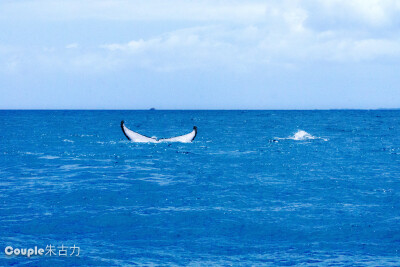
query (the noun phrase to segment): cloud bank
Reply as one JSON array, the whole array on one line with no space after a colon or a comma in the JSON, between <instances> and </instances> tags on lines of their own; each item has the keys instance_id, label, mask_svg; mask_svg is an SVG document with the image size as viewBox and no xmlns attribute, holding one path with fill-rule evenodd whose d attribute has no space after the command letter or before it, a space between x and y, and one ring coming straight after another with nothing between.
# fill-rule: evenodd
<instances>
[{"instance_id":1,"label":"cloud bank","mask_svg":"<svg viewBox=\"0 0 400 267\"><path fill-rule=\"evenodd\" d=\"M67 21L80 20L155 21L159 23L169 23L173 21L183 21L181 28L159 34L150 38L128 39L124 42L105 42L83 50L78 50L78 44L72 41L63 48L77 50L73 53L64 51L58 47L58 56L47 51L29 51L29 47L20 52L20 58L24 58L28 54L37 54L37 63L44 66L46 62L59 61L59 66L81 68L110 70L110 66L129 67L144 68L162 71L169 71L190 68L206 68L210 65L238 70L246 70L268 64L295 67L309 61L348 63L370 61L389 62L400 55L399 29L400 5L399 1L381 0L356 0L352 1L336 0L276 1L250 1L245 3L237 1L161 1L54 1L38 0L40 1L6 1L1 4L0 20L63 20ZM0 50L3 55L7 53Z\"/></svg>"}]
</instances>

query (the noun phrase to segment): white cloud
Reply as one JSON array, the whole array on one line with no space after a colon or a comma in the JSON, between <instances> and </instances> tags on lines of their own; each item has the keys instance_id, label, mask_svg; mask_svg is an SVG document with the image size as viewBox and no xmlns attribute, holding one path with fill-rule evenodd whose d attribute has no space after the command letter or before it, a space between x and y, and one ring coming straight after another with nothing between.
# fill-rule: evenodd
<instances>
[{"instance_id":1,"label":"white cloud","mask_svg":"<svg viewBox=\"0 0 400 267\"><path fill-rule=\"evenodd\" d=\"M71 43L69 44L68 44L64 47L67 49L75 49L79 47L78 43Z\"/></svg>"},{"instance_id":2,"label":"white cloud","mask_svg":"<svg viewBox=\"0 0 400 267\"><path fill-rule=\"evenodd\" d=\"M190 28L171 32L145 40L143 39L133 40L126 43L113 43L100 46L109 51L113 57L118 58L127 65L144 67L159 70L171 70L185 68L192 68L223 67L229 69L246 70L259 67L263 65L300 66L306 63L321 62L352 63L381 61L400 57L400 39L392 36L384 36L378 37L364 33L359 34L343 31L329 31L319 32L306 27L304 23L306 15L303 11L282 12L283 18L280 23L272 25L265 24L249 26L233 27L222 26Z\"/></svg>"},{"instance_id":3,"label":"white cloud","mask_svg":"<svg viewBox=\"0 0 400 267\"><path fill-rule=\"evenodd\" d=\"M4 45L0 44L0 72L3 72L8 74L17 72L18 71L19 65L19 57L20 57L18 49L14 47L8 45Z\"/></svg>"},{"instance_id":4,"label":"white cloud","mask_svg":"<svg viewBox=\"0 0 400 267\"><path fill-rule=\"evenodd\" d=\"M364 28L372 28L393 27L399 20L400 2L396 0L354 0L350 1L342 0L307 0L303 2L303 7L312 13L309 24L317 28L323 27L336 28Z\"/></svg>"},{"instance_id":5,"label":"white cloud","mask_svg":"<svg viewBox=\"0 0 400 267\"><path fill-rule=\"evenodd\" d=\"M236 56L234 57L236 46L223 38L232 38L229 32L225 32L221 27L196 27L174 31L146 40L141 39L137 40L133 40L127 43L117 43L101 45L100 47L109 51L111 56L119 58L127 64L132 66L149 68L158 70L167 71L189 68L207 67L209 64L220 65L225 65L229 62L235 64Z\"/></svg>"}]
</instances>

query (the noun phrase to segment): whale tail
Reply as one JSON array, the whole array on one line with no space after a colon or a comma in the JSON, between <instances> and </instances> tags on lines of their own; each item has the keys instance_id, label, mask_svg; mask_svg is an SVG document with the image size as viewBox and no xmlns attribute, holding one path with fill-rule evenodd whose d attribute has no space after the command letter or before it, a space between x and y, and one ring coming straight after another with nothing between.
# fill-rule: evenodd
<instances>
[{"instance_id":1,"label":"whale tail","mask_svg":"<svg viewBox=\"0 0 400 267\"><path fill-rule=\"evenodd\" d=\"M136 142L156 143L165 142L176 142L189 143L193 141L197 135L197 127L195 126L193 127L193 131L187 134L179 136L168 138L157 139L145 136L131 130L126 127L123 120L122 120L120 125L123 132L126 138L131 141Z\"/></svg>"}]
</instances>

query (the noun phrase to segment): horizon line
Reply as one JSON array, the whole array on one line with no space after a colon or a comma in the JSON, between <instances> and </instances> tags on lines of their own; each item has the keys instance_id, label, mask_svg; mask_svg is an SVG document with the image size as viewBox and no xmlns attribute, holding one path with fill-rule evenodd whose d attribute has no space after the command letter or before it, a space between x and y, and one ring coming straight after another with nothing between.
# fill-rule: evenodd
<instances>
[{"instance_id":1,"label":"horizon line","mask_svg":"<svg viewBox=\"0 0 400 267\"><path fill-rule=\"evenodd\" d=\"M371 111L394 110L400 110L400 108L340 108L318 109L319 108L313 109L157 109L153 108L143 109L107 109L109 108L101 109L83 109L79 108L75 109L53 109L31 108L13 108L7 109L0 108L0 111L338 111L342 110L343 111L347 110L349 111L353 110L364 111Z\"/></svg>"}]
</instances>

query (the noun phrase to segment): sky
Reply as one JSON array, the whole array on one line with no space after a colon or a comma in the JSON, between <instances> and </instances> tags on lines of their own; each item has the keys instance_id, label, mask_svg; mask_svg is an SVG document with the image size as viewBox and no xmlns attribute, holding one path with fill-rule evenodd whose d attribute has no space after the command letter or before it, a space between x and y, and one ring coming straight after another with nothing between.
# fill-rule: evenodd
<instances>
[{"instance_id":1,"label":"sky","mask_svg":"<svg viewBox=\"0 0 400 267\"><path fill-rule=\"evenodd\" d=\"M400 0L269 0L262 1L180 0L148 0L144 1L110 0L33 0L0 0L0 109L147 109L153 107L157 109L355 109L400 108Z\"/></svg>"}]
</instances>

